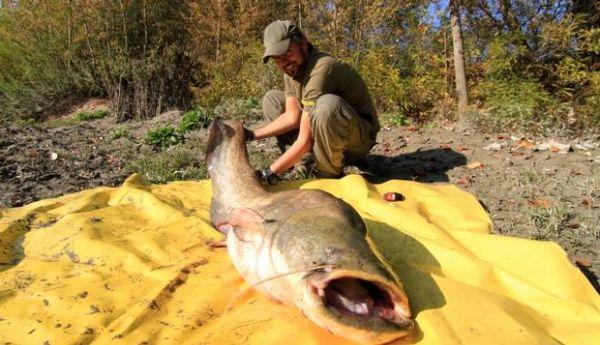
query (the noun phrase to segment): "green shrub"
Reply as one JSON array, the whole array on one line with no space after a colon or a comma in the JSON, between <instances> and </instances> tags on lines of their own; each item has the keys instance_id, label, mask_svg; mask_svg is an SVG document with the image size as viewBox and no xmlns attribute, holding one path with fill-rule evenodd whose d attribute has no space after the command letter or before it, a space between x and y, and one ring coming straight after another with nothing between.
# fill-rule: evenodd
<instances>
[{"instance_id":1,"label":"green shrub","mask_svg":"<svg viewBox=\"0 0 600 345\"><path fill-rule=\"evenodd\" d=\"M215 117L214 113L203 108L199 107L198 108L188 111L184 114L180 122L178 127L178 131L183 134L196 129L207 127L214 118Z\"/></svg>"},{"instance_id":2,"label":"green shrub","mask_svg":"<svg viewBox=\"0 0 600 345\"><path fill-rule=\"evenodd\" d=\"M169 125L161 127L148 131L144 139L146 143L153 146L157 148L166 148L166 147L183 143L184 139L183 135L173 127Z\"/></svg>"},{"instance_id":3,"label":"green shrub","mask_svg":"<svg viewBox=\"0 0 600 345\"><path fill-rule=\"evenodd\" d=\"M105 117L109 114L108 110L104 109L98 109L100 110L90 111L84 111L80 112L75 115L75 120L80 121L89 121L94 120L101 119Z\"/></svg>"},{"instance_id":4,"label":"green shrub","mask_svg":"<svg viewBox=\"0 0 600 345\"><path fill-rule=\"evenodd\" d=\"M114 130L109 134L109 139L111 140L115 140L121 138L130 138L131 136L130 132L125 128L121 127Z\"/></svg>"},{"instance_id":5,"label":"green shrub","mask_svg":"<svg viewBox=\"0 0 600 345\"><path fill-rule=\"evenodd\" d=\"M129 164L125 167L125 171L130 174L136 172L142 174L152 183L165 183L176 180L199 179L203 179L207 177L207 171L205 166L200 160L197 152L183 148L175 148L175 149L158 153L143 157Z\"/></svg>"},{"instance_id":6,"label":"green shrub","mask_svg":"<svg viewBox=\"0 0 600 345\"><path fill-rule=\"evenodd\" d=\"M430 120L432 111L443 96L446 87L444 78L436 66L438 62L434 60L421 50L410 50L398 58L397 53L390 47L371 48L361 62L358 69L368 86L371 95L378 111L382 114L386 113L395 114L390 119L395 119L401 123L405 119L409 118L417 122L425 122Z\"/></svg>"},{"instance_id":7,"label":"green shrub","mask_svg":"<svg viewBox=\"0 0 600 345\"><path fill-rule=\"evenodd\" d=\"M473 95L483 100L484 110L476 113L475 118L476 122L493 130L500 130L509 128L532 128L540 126L548 108L558 106L558 104L547 91L543 90L537 81L520 77L514 76L510 78L504 78L498 79L492 78L482 81L473 92Z\"/></svg>"}]
</instances>

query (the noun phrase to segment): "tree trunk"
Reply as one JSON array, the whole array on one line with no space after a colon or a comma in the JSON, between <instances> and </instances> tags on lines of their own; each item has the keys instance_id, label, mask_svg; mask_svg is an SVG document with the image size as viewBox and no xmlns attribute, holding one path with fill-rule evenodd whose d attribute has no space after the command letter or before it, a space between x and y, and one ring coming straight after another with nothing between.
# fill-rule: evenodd
<instances>
[{"instance_id":1,"label":"tree trunk","mask_svg":"<svg viewBox=\"0 0 600 345\"><path fill-rule=\"evenodd\" d=\"M460 25L459 4L454 0L450 0L451 22L451 26L453 38L453 48L456 84L456 88L458 99L458 107L459 123L464 119L464 114L468 103L467 92L467 87L464 62L461 29Z\"/></svg>"}]
</instances>

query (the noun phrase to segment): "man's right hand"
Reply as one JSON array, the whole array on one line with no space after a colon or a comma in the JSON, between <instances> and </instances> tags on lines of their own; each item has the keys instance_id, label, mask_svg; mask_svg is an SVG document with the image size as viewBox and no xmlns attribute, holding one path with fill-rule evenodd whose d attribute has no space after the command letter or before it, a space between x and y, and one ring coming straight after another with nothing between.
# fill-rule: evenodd
<instances>
[{"instance_id":1,"label":"man's right hand","mask_svg":"<svg viewBox=\"0 0 600 345\"><path fill-rule=\"evenodd\" d=\"M256 170L256 175L260 182L266 185L270 185L271 184L277 179L277 175L271 171L272 170L268 167L258 170Z\"/></svg>"}]
</instances>

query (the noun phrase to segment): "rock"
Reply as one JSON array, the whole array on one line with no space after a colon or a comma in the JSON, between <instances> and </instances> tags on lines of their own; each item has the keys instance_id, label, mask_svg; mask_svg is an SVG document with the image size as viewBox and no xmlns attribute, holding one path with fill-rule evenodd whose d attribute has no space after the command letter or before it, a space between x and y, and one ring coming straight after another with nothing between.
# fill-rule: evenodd
<instances>
[{"instance_id":1,"label":"rock","mask_svg":"<svg viewBox=\"0 0 600 345\"><path fill-rule=\"evenodd\" d=\"M497 151L507 146L507 143L505 142L495 142L491 144L484 147L484 150L491 151Z\"/></svg>"},{"instance_id":2,"label":"rock","mask_svg":"<svg viewBox=\"0 0 600 345\"><path fill-rule=\"evenodd\" d=\"M535 152L536 151L550 151L556 153L565 154L572 150L571 145L569 144L564 144L557 142L553 140L549 140L548 142L537 145L533 148Z\"/></svg>"}]
</instances>

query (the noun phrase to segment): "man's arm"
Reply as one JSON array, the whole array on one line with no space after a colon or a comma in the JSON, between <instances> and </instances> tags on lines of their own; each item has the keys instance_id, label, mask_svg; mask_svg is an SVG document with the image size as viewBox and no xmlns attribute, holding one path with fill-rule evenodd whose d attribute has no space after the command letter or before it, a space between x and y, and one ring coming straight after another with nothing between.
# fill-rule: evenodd
<instances>
[{"instance_id":1,"label":"man's arm","mask_svg":"<svg viewBox=\"0 0 600 345\"><path fill-rule=\"evenodd\" d=\"M301 117L298 138L286 152L281 156L269 167L272 172L276 174L279 174L285 171L291 167L305 155L311 148L313 144L313 141L310 124L310 118L307 112L302 112Z\"/></svg>"},{"instance_id":2,"label":"man's arm","mask_svg":"<svg viewBox=\"0 0 600 345\"><path fill-rule=\"evenodd\" d=\"M254 131L254 138L259 139L269 137L286 133L300 126L302 112L296 97L287 97L285 103L285 111L283 114L267 125Z\"/></svg>"}]
</instances>

